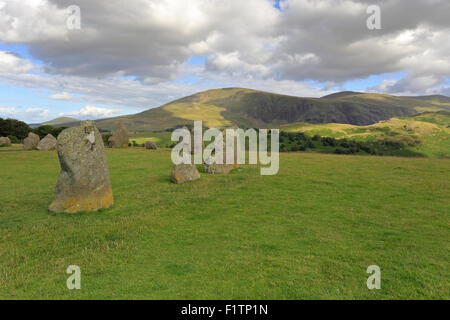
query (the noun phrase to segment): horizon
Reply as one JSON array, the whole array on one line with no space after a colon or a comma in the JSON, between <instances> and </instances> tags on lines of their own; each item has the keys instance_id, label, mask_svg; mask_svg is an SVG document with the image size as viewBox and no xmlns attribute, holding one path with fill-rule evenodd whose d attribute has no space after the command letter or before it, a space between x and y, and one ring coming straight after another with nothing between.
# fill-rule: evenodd
<instances>
[{"instance_id":1,"label":"horizon","mask_svg":"<svg viewBox=\"0 0 450 320\"><path fill-rule=\"evenodd\" d=\"M292 96L317 98L341 91L387 94L399 96L450 95L450 23L446 14L450 9L449 1L393 0L389 2L360 0L338 1L274 0L228 1L219 5L207 0L192 0L189 4L177 1L139 0L125 6L118 2L111 5L106 2L52 0L22 1L0 0L0 118L15 118L28 123L41 123L60 117L99 119L138 113L196 93L217 88L237 87ZM379 7L379 17L373 10L373 6Z\"/></svg>"}]
</instances>

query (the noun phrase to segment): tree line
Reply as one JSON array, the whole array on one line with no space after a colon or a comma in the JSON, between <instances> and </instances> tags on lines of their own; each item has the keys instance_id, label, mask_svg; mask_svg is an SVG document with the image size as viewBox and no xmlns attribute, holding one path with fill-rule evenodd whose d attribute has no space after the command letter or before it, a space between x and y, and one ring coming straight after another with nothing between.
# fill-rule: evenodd
<instances>
[{"instance_id":1,"label":"tree line","mask_svg":"<svg viewBox=\"0 0 450 320\"><path fill-rule=\"evenodd\" d=\"M0 136L8 137L12 143L21 143L28 135L30 131L36 134L42 139L48 134L52 134L55 138L59 135L61 131L67 127L55 127L48 125L43 125L37 128L32 128L24 122L14 119L6 119L0 118Z\"/></svg>"},{"instance_id":2,"label":"tree line","mask_svg":"<svg viewBox=\"0 0 450 320\"><path fill-rule=\"evenodd\" d=\"M324 153L345 154L378 155L377 156L389 155L408 156L424 156L407 148L421 143L418 139L399 139L387 138L370 141L358 141L346 138L338 139L331 137L324 137L319 135L309 136L302 132L290 132L280 131L280 152L288 152L311 151Z\"/></svg>"}]
</instances>

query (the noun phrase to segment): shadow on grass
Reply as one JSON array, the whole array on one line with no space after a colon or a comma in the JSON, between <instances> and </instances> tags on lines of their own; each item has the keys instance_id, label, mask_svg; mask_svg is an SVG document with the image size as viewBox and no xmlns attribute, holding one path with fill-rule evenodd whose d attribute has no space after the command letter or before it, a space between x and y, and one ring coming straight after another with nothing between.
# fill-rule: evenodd
<instances>
[{"instance_id":1,"label":"shadow on grass","mask_svg":"<svg viewBox=\"0 0 450 320\"><path fill-rule=\"evenodd\" d=\"M47 210L48 214L55 217L60 217L77 219L83 217L95 216L108 213L115 207L113 206L109 208L102 208L98 210L94 211L81 211L73 213L63 212L54 212Z\"/></svg>"}]
</instances>

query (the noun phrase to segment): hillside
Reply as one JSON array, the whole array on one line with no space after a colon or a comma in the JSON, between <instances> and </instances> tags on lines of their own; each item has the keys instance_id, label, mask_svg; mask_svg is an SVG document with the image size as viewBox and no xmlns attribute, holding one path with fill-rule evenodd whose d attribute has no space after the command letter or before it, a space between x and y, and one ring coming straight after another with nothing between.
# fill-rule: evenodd
<instances>
[{"instance_id":1,"label":"hillside","mask_svg":"<svg viewBox=\"0 0 450 320\"><path fill-rule=\"evenodd\" d=\"M53 120L42 123L42 125L53 125L51 126L59 125L67 123L75 122L79 122L80 120L74 118L68 117L58 117L60 118L53 119Z\"/></svg>"},{"instance_id":2,"label":"hillside","mask_svg":"<svg viewBox=\"0 0 450 320\"><path fill-rule=\"evenodd\" d=\"M286 125L281 127L282 130L288 132L303 132L311 136L317 135L342 139L343 138L359 141L373 141L380 140L404 143L408 150L432 157L450 157L450 112L446 111L441 111L437 112L426 112L410 117L396 117L367 126L358 126L347 124L332 123L324 124L295 123Z\"/></svg>"},{"instance_id":3,"label":"hillside","mask_svg":"<svg viewBox=\"0 0 450 320\"><path fill-rule=\"evenodd\" d=\"M163 130L192 123L193 120L203 120L204 126L211 127L277 127L281 125L298 122L317 123L337 123L357 125L368 125L394 117L411 116L426 111L450 110L450 98L441 96L423 97L402 97L380 94L352 92L340 92L320 98L306 98L276 94L241 88L227 88L204 91L137 114L97 120L98 127L104 130L113 130L121 120L130 131L150 131Z\"/></svg>"},{"instance_id":4,"label":"hillside","mask_svg":"<svg viewBox=\"0 0 450 320\"><path fill-rule=\"evenodd\" d=\"M40 123L29 124L30 127L32 128L36 128L43 125L48 125L57 127L58 126L70 126L78 124L81 121L79 120L74 118L68 117L59 117L52 120L46 122Z\"/></svg>"}]
</instances>

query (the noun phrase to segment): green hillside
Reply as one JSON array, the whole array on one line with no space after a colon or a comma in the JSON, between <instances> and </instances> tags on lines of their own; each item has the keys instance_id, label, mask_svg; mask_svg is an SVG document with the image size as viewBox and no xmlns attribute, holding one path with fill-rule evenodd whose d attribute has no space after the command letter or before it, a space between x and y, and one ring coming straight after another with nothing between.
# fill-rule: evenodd
<instances>
[{"instance_id":1,"label":"green hillside","mask_svg":"<svg viewBox=\"0 0 450 320\"><path fill-rule=\"evenodd\" d=\"M53 120L42 123L41 125L45 125L58 126L71 123L75 123L77 124L81 121L79 120L74 118L68 117L58 117L60 118L53 119Z\"/></svg>"},{"instance_id":2,"label":"green hillside","mask_svg":"<svg viewBox=\"0 0 450 320\"><path fill-rule=\"evenodd\" d=\"M336 138L345 138L358 141L373 141L380 140L403 143L408 150L432 157L450 157L450 112L446 111L441 111L437 112L426 112L410 117L397 117L366 126L358 126L347 124L332 123L322 124L297 123L286 125L281 127L282 131L293 132L303 132L311 136L317 135Z\"/></svg>"},{"instance_id":3,"label":"green hillside","mask_svg":"<svg viewBox=\"0 0 450 320\"><path fill-rule=\"evenodd\" d=\"M297 122L318 123L338 123L358 125L368 125L394 117L411 116L421 112L428 111L450 110L450 98L442 96L416 97L401 97L379 94L351 92L342 92L319 98L305 98L276 94L241 88L227 88L204 91L169 103L157 108L150 109L141 113L100 120L96 122L102 130L113 130L120 121L124 122L130 131L150 131L163 130L192 123L193 120L203 120L206 127L273 127Z\"/></svg>"}]
</instances>

